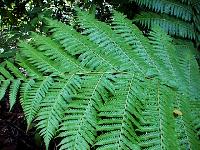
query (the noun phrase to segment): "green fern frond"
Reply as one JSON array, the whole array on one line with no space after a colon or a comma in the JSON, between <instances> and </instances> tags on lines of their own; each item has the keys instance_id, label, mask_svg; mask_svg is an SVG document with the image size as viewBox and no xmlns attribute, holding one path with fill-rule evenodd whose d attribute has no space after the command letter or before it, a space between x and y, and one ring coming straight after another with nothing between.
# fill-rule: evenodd
<instances>
[{"instance_id":1,"label":"green fern frond","mask_svg":"<svg viewBox=\"0 0 200 150\"><path fill-rule=\"evenodd\" d=\"M17 98L17 94L19 90L21 82L19 79L15 79L17 80L13 80L11 84L9 94L9 98L10 110L10 112L12 108L16 102Z\"/></svg>"},{"instance_id":2,"label":"green fern frond","mask_svg":"<svg viewBox=\"0 0 200 150\"><path fill-rule=\"evenodd\" d=\"M22 106L24 112L25 111L26 113L26 109L24 107L25 105L23 104L27 104L24 102L28 100L28 94L31 88L35 83L34 79L29 79L31 80L28 80L23 83L22 84L22 85L20 89L20 102Z\"/></svg>"},{"instance_id":3,"label":"green fern frond","mask_svg":"<svg viewBox=\"0 0 200 150\"><path fill-rule=\"evenodd\" d=\"M115 12L112 21L113 19L113 27L114 31L122 37L123 37L124 40L131 45L133 50L131 51L135 52L135 57L134 59L138 62L141 67L142 65L144 69L145 68L147 77L148 76L155 76L159 71L158 66L157 66L152 58L152 50L153 48L149 42L149 41L138 28L136 25L132 24L132 22L131 21L127 19L121 14L117 12Z\"/></svg>"},{"instance_id":4,"label":"green fern frond","mask_svg":"<svg viewBox=\"0 0 200 150\"><path fill-rule=\"evenodd\" d=\"M80 82L81 82L79 77L75 75L72 75L62 80L60 79L54 82L54 83L50 88L47 93L46 97L41 101L40 105L40 109L36 119L37 123L37 129L40 130L40 135L44 138L45 146L46 144L46 149L48 149L50 140L54 137L58 128L60 123L64 116L64 111L71 98L71 97L75 95L77 90L80 88Z\"/></svg>"},{"instance_id":5,"label":"green fern frond","mask_svg":"<svg viewBox=\"0 0 200 150\"><path fill-rule=\"evenodd\" d=\"M175 130L176 130L179 141L180 148L183 149L194 149L194 150L199 148L200 144L198 140L199 140L195 132L195 131L191 125L193 122L194 124L196 129L198 129L198 125L196 124L195 123L199 121L199 118L194 114L189 112L192 110L188 109L193 107L193 104L189 101L188 100L189 96L188 98L183 95L179 93L177 93L175 105L175 111L177 110L181 112L181 114L174 114L176 122L176 126ZM192 112L196 111L198 104L195 104L195 108L193 108ZM199 113L199 108L198 111Z\"/></svg>"},{"instance_id":6,"label":"green fern frond","mask_svg":"<svg viewBox=\"0 0 200 150\"><path fill-rule=\"evenodd\" d=\"M176 49L172 42L172 38L171 37L166 35L166 34L160 27L156 26L154 28L153 26L151 33L150 31L149 37L150 41L154 48L153 51L154 55L153 56L154 60L159 68L162 79L167 85L176 89L179 88L179 85L178 85L181 80L179 77L179 62L178 64Z\"/></svg>"},{"instance_id":7,"label":"green fern frond","mask_svg":"<svg viewBox=\"0 0 200 150\"><path fill-rule=\"evenodd\" d=\"M155 11L156 12L164 13L175 16L179 18L181 18L185 20L190 21L192 19L193 11L192 13L192 8L188 5L186 5L177 1L178 0L131 0L142 6L145 6L150 9Z\"/></svg>"},{"instance_id":8,"label":"green fern frond","mask_svg":"<svg viewBox=\"0 0 200 150\"><path fill-rule=\"evenodd\" d=\"M123 71L131 70L133 71L140 72L144 73L144 72L137 62L134 60L135 56L133 52L132 54L132 49L130 45L127 43L126 42L124 43L122 38L117 34L112 31L111 27L102 22L98 21L90 15L88 13L84 12L78 11L78 22L80 25L82 29L84 29L83 35L84 34L88 35L89 39L93 42L97 44L104 49L103 50L102 54L103 53L106 55L111 55L119 65L119 69Z\"/></svg>"},{"instance_id":9,"label":"green fern frond","mask_svg":"<svg viewBox=\"0 0 200 150\"><path fill-rule=\"evenodd\" d=\"M66 109L65 114L63 121L59 130L60 132L59 137L62 137L62 139L59 145L60 145L60 150L69 149L83 150L88 149L93 145L97 134L96 132L97 120L97 110L103 105L103 101L108 99L108 93L105 88L110 89L113 91L112 84L108 81L106 82L107 78L105 74L100 74L102 75L91 76L87 76L78 95L73 99L75 100L70 101Z\"/></svg>"},{"instance_id":10,"label":"green fern frond","mask_svg":"<svg viewBox=\"0 0 200 150\"><path fill-rule=\"evenodd\" d=\"M7 67L16 77L22 79L22 80L26 80L26 78L18 68L12 63L8 61L6 61Z\"/></svg>"},{"instance_id":11,"label":"green fern frond","mask_svg":"<svg viewBox=\"0 0 200 150\"><path fill-rule=\"evenodd\" d=\"M108 55L109 54L102 51L104 50L97 45L92 42L90 42L87 38L76 31L70 26L63 25L63 24L56 21L48 20L48 25L51 29L52 27L53 36L56 40L60 41L61 44L65 49L67 51L72 55L79 55L78 59L80 60L82 66L84 66L92 69L93 70L101 71L112 70L118 70L119 63L117 58L114 57L111 53Z\"/></svg>"},{"instance_id":12,"label":"green fern frond","mask_svg":"<svg viewBox=\"0 0 200 150\"><path fill-rule=\"evenodd\" d=\"M41 101L42 101L46 94L49 88L53 83L53 81L52 77L48 76L41 80L37 81L36 83L31 85L31 88L27 91L28 93L26 97L26 98L20 100L23 101L22 105L26 120L27 120L27 124L28 128L35 117L39 110Z\"/></svg>"},{"instance_id":13,"label":"green fern frond","mask_svg":"<svg viewBox=\"0 0 200 150\"><path fill-rule=\"evenodd\" d=\"M31 45L26 43L27 42L21 42L19 45L21 49L24 49L21 51L22 55L23 55L27 57L30 63L31 63L40 71L44 73L44 75L49 73L53 75L65 75L63 74L67 71L66 70L62 68L65 66L63 66L57 62L53 61L46 56L41 52L40 52L32 46ZM61 67L56 67L59 66Z\"/></svg>"},{"instance_id":14,"label":"green fern frond","mask_svg":"<svg viewBox=\"0 0 200 150\"><path fill-rule=\"evenodd\" d=\"M18 61L18 64L27 71L25 72L28 73L27 76L37 78L41 78L42 77L42 73L40 72L32 65L23 57L18 53L17 55L16 53L16 61Z\"/></svg>"},{"instance_id":15,"label":"green fern frond","mask_svg":"<svg viewBox=\"0 0 200 150\"><path fill-rule=\"evenodd\" d=\"M200 86L199 75L200 75L199 71L199 67L197 61L196 61L194 53L193 54L194 49L193 45L190 44L192 43L189 43L182 41L180 46L180 44L176 44L177 52L179 55L178 59L180 64L181 72L184 77L183 77L184 79L183 80L186 86L185 93L191 97L191 99L199 98L199 92L198 92L200 89L199 84Z\"/></svg>"},{"instance_id":16,"label":"green fern frond","mask_svg":"<svg viewBox=\"0 0 200 150\"><path fill-rule=\"evenodd\" d=\"M196 38L195 29L194 31L194 26L189 23L179 20L175 18L173 18L163 14L160 15L155 13L149 12L141 12L139 16L138 14L134 19L133 21L136 23L142 24L144 26L148 28L150 28L154 25L158 25L162 27L165 31L172 35L179 36L185 38L194 39Z\"/></svg>"},{"instance_id":17,"label":"green fern frond","mask_svg":"<svg viewBox=\"0 0 200 150\"><path fill-rule=\"evenodd\" d=\"M46 54L44 55L47 56L52 60L56 60L59 64L62 64L65 68L66 72L71 72L72 74L72 71L76 72L80 72L80 71L84 72L85 70L86 69L82 67L78 64L81 62L79 62L74 58L72 57L61 48L60 45L50 38L43 36L41 36L35 33L32 33L32 37L34 38L34 43L38 46L38 50L42 51Z\"/></svg>"},{"instance_id":18,"label":"green fern frond","mask_svg":"<svg viewBox=\"0 0 200 150\"><path fill-rule=\"evenodd\" d=\"M10 80L8 79L6 80L4 80L0 82L1 83L0 90L0 101L1 101L5 94L9 85L10 85Z\"/></svg>"},{"instance_id":19,"label":"green fern frond","mask_svg":"<svg viewBox=\"0 0 200 150\"><path fill-rule=\"evenodd\" d=\"M142 127L138 130L144 133L140 138L141 139L140 146L145 149L178 149L178 141L177 136L175 130L175 122L173 116L173 99L175 95L175 92L169 88L160 85L159 81L154 80L156 81L151 81L150 85L146 87L149 97L147 100L147 106L145 107L145 111L143 112L143 116L146 122L146 123L142 124Z\"/></svg>"},{"instance_id":20,"label":"green fern frond","mask_svg":"<svg viewBox=\"0 0 200 150\"><path fill-rule=\"evenodd\" d=\"M0 74L3 74L1 75L0 84L1 82L0 91L0 101L3 98L7 91L9 94L9 99L10 111L16 102L17 98L17 94L19 93L19 89L21 84L21 80L26 80L25 74L24 76L21 71L12 63L8 61L6 61L0 64Z\"/></svg>"},{"instance_id":21,"label":"green fern frond","mask_svg":"<svg viewBox=\"0 0 200 150\"><path fill-rule=\"evenodd\" d=\"M0 73L7 79L14 79L14 78L6 68L5 70L5 67L1 65L0 66Z\"/></svg>"},{"instance_id":22,"label":"green fern frond","mask_svg":"<svg viewBox=\"0 0 200 150\"><path fill-rule=\"evenodd\" d=\"M143 106L143 104L141 100L137 96L141 91L142 93L141 88L136 86L140 86L138 81L136 80L134 75L128 75L126 76L122 76L118 77L119 82L118 80L116 88L118 88L117 89L113 98L104 105L100 110L100 112L98 116L101 118L98 124L97 130L101 133L103 133L101 135L97 137L97 141L95 144L99 150L108 149L114 149L112 150L119 149L140 149L138 144L139 140L138 137L135 132L135 128L140 128L140 123L138 122L142 121L141 110Z\"/></svg>"}]
</instances>

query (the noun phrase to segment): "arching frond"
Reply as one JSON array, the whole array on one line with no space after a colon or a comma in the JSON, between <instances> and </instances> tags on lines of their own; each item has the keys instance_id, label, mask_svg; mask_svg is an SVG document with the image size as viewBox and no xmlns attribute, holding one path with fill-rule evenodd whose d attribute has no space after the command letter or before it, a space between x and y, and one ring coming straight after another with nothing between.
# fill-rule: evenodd
<instances>
[{"instance_id":1,"label":"arching frond","mask_svg":"<svg viewBox=\"0 0 200 150\"><path fill-rule=\"evenodd\" d=\"M152 51L153 47L151 45L149 41L142 33L137 27L136 25L132 24L132 22L131 21L127 19L121 14L117 12L115 12L113 18L113 27L114 31L122 37L123 37L124 40L131 45L133 50L131 51L135 52L135 56L134 58L139 64L141 66L146 70L146 75L149 76L155 76L159 70L154 61L152 58Z\"/></svg>"},{"instance_id":2,"label":"arching frond","mask_svg":"<svg viewBox=\"0 0 200 150\"><path fill-rule=\"evenodd\" d=\"M91 17L92 16L85 12L78 11L78 21L80 25L84 30L83 34L87 34L90 40L97 44L104 49L103 50L102 54L103 53L106 55L111 55L115 61L118 61L119 66L120 70L130 70L143 73L143 71L142 69L134 59L134 53L132 53L131 46L126 43L124 43L122 38L118 35L114 33L110 27L111 26L106 25L106 24L96 20L95 18Z\"/></svg>"},{"instance_id":3,"label":"arching frond","mask_svg":"<svg viewBox=\"0 0 200 150\"><path fill-rule=\"evenodd\" d=\"M24 41L19 43L19 53L15 62L4 62L0 64L0 101L7 94L9 94L11 109L14 104L18 95L20 95L20 102L22 106L28 126L27 130L33 121L34 122L48 150L51 140L57 136L58 149L72 149L76 150L95 149L101 150L114 149L167 149L171 150L182 149L198 149L199 145L200 110L199 95L200 76L198 65L191 50L192 48L190 44L186 44L180 45L168 35L159 26L154 26L148 34L148 37L143 35L135 25L120 13L114 12L110 25L96 20L91 14L77 10L76 31L73 26L66 25L57 21L45 18L45 22L50 30L45 36L34 33L30 34L31 42ZM185 30L181 33L183 28L170 28L171 33L175 33L174 30L178 30L181 36L195 38L191 30Z\"/></svg>"},{"instance_id":4,"label":"arching frond","mask_svg":"<svg viewBox=\"0 0 200 150\"><path fill-rule=\"evenodd\" d=\"M178 17L183 19L186 20L190 21L192 18L192 9L189 5L183 4L179 2L176 0L130 0L137 3L142 6L146 6L146 7L151 9L157 12L164 13Z\"/></svg>"},{"instance_id":5,"label":"arching frond","mask_svg":"<svg viewBox=\"0 0 200 150\"><path fill-rule=\"evenodd\" d=\"M172 35L179 36L184 38L195 39L196 37L194 27L192 24L185 22L181 20L176 19L163 14L160 15L155 13L149 12L141 12L139 16L138 14L134 19L133 21L136 23L142 24L144 26L148 28L150 28L154 25L158 25L162 27L165 31Z\"/></svg>"}]
</instances>

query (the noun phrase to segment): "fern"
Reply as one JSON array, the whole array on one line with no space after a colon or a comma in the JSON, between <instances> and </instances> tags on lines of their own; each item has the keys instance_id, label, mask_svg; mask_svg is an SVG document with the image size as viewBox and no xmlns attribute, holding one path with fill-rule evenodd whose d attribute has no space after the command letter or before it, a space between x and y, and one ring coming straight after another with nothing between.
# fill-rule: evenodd
<instances>
[{"instance_id":1,"label":"fern","mask_svg":"<svg viewBox=\"0 0 200 150\"><path fill-rule=\"evenodd\" d=\"M155 87L151 85L148 92L149 97L147 101L147 106L145 110L143 115L146 122L142 127L140 131L144 133L140 138L141 140L140 144L142 148L157 149L178 149L178 141L176 135L174 131L175 123L173 116L173 103L174 91L168 88L163 87L165 86L160 86L160 82L154 81L156 82L152 84L156 86ZM152 87L155 90L151 90ZM172 134L167 134L169 133L174 133Z\"/></svg>"},{"instance_id":2,"label":"fern","mask_svg":"<svg viewBox=\"0 0 200 150\"><path fill-rule=\"evenodd\" d=\"M10 83L10 80L3 80L5 81L1 81L1 85L0 89L1 87L0 92L0 99L2 99L3 98Z\"/></svg>"},{"instance_id":3,"label":"fern","mask_svg":"<svg viewBox=\"0 0 200 150\"><path fill-rule=\"evenodd\" d=\"M10 109L10 111L15 103L16 103L17 95L21 82L20 80L14 80L12 84L11 84L9 96Z\"/></svg>"},{"instance_id":4,"label":"fern","mask_svg":"<svg viewBox=\"0 0 200 150\"><path fill-rule=\"evenodd\" d=\"M19 44L19 52L17 55L17 62L11 64L11 62L3 62L0 67L1 71L0 80L0 98L3 98L6 92L9 91L11 108L16 101L17 95L20 95L20 102L22 106L27 124L27 130L34 122L38 131L44 140L45 145L47 150L52 139L57 138L59 149L97 149L101 150L108 149L188 149L198 149L199 145L199 124L200 120L199 113L199 69L193 53L188 52L192 47L189 43L182 45L176 42L158 26L153 27L147 37L122 14L114 11L111 24L104 23L97 20L86 12L81 11L77 9L76 25L81 33L76 31L72 26L66 25L57 21L44 18L44 22L48 25L50 36L40 35L32 32L30 42L22 41ZM18 70L20 66L25 70Z\"/></svg>"},{"instance_id":5,"label":"fern","mask_svg":"<svg viewBox=\"0 0 200 150\"><path fill-rule=\"evenodd\" d=\"M7 92L9 88L9 97L10 111L16 102L17 98L17 96L20 86L21 82L21 80L26 80L26 78L24 74L22 74L20 70L12 63L8 61L7 61L0 64L0 73L1 77L0 82L1 83L0 90L0 100L2 100L6 94L6 90ZM9 70L11 70L12 73L11 74Z\"/></svg>"},{"instance_id":6,"label":"fern","mask_svg":"<svg viewBox=\"0 0 200 150\"><path fill-rule=\"evenodd\" d=\"M150 0L152 1L144 0L130 0L133 1L137 2L140 5L144 5L144 6L149 8L155 11L156 12L164 13L175 16L179 18L181 18L185 20L190 21L192 18L192 7L191 9L190 5L185 5L175 0Z\"/></svg>"},{"instance_id":7,"label":"fern","mask_svg":"<svg viewBox=\"0 0 200 150\"><path fill-rule=\"evenodd\" d=\"M159 15L159 14L154 13L150 12L141 12L139 16L138 14L136 17L137 18L132 21L137 22L148 28L150 28L155 25L159 25L160 26L167 32L172 35L178 36L186 38L195 39L196 37L194 27L189 23L185 23L184 21L178 20L175 18L170 17L164 14Z\"/></svg>"},{"instance_id":8,"label":"fern","mask_svg":"<svg viewBox=\"0 0 200 150\"><path fill-rule=\"evenodd\" d=\"M138 82L134 75L127 75L125 76L120 76L119 79L120 79L116 87L116 93L113 98L109 101L101 108L98 116L100 116L100 120L98 123L97 131L102 132L104 132L98 137L97 138L97 142L94 144L100 146L96 149L139 149L138 143L139 139L134 131L135 129L140 127L140 121L142 122L143 121L143 117L141 116L141 112L143 104L142 100L137 96L142 91L141 87L139 87L135 86L140 84Z\"/></svg>"},{"instance_id":9,"label":"fern","mask_svg":"<svg viewBox=\"0 0 200 150\"><path fill-rule=\"evenodd\" d=\"M40 107L39 106L42 100L42 98L44 98L49 88L53 83L53 79L51 77L47 76L42 80L40 82L40 80L33 84L31 84L31 86L29 90L27 92L26 90L27 94L26 98L22 98L21 100L22 102L22 106L25 113L25 115L27 122L28 127L29 127L31 123L36 116L36 115L38 112Z\"/></svg>"},{"instance_id":10,"label":"fern","mask_svg":"<svg viewBox=\"0 0 200 150\"><path fill-rule=\"evenodd\" d=\"M199 5L200 7L199 2L195 1L190 1L184 0L180 1L170 0L154 0L150 1L146 0L129 0L135 2L139 5L141 6L149 9L155 13L149 12L151 11L145 12L140 12L141 15L136 15L136 16L133 21L135 22L143 25L149 29L154 25L159 25L172 35L185 38L194 39L199 42Z\"/></svg>"},{"instance_id":11,"label":"fern","mask_svg":"<svg viewBox=\"0 0 200 150\"><path fill-rule=\"evenodd\" d=\"M107 88L107 90L111 90L113 91L112 83L107 80L108 75L104 74L99 74L101 75L90 76L86 77L78 96L74 100L70 101L65 112L65 116L61 125L59 137L63 137L63 138L59 145L60 145L60 149L90 149L90 148L94 143L96 135L97 117L97 110L99 110L102 106L105 99L106 101L108 97L108 93L105 88ZM89 83L92 86L88 86L88 81Z\"/></svg>"},{"instance_id":12,"label":"fern","mask_svg":"<svg viewBox=\"0 0 200 150\"><path fill-rule=\"evenodd\" d=\"M177 135L180 140L179 139L179 144L180 148L185 149L198 149L199 145L198 143L197 136L190 124L192 124L192 122L197 122L198 119L194 117L195 115L189 112L191 111L198 110L197 107L198 105L193 106L189 100L181 94L179 93L177 93L175 105L174 105L176 109L180 110L182 114L180 114L177 116L176 117L176 129ZM189 106L194 109L190 110L188 107ZM192 120L194 119L195 121Z\"/></svg>"}]
</instances>

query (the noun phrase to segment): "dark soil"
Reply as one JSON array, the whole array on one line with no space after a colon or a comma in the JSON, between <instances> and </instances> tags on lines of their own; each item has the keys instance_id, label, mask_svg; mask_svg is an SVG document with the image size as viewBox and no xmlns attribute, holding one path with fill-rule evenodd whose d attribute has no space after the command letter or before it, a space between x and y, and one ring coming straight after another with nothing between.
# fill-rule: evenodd
<instances>
[{"instance_id":1,"label":"dark soil","mask_svg":"<svg viewBox=\"0 0 200 150\"><path fill-rule=\"evenodd\" d=\"M4 100L0 102L0 150L34 150L41 149L41 146L40 148L36 146L35 137L34 139L35 135L34 131L31 131L31 130L26 133L26 122L24 118L20 104L16 104L11 112L9 112L9 107L8 100Z\"/></svg>"}]
</instances>

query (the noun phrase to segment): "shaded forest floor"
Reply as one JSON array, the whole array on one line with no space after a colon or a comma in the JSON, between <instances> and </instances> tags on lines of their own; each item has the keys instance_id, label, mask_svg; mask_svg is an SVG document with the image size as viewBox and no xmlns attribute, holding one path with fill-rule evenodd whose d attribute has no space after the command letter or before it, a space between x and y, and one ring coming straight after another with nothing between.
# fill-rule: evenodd
<instances>
[{"instance_id":1,"label":"shaded forest floor","mask_svg":"<svg viewBox=\"0 0 200 150\"><path fill-rule=\"evenodd\" d=\"M34 138L34 131L30 131L26 133L26 121L24 120L24 116L20 104L16 104L11 112L9 112L9 107L8 100L4 100L0 102L0 150L31 150L40 149L36 146Z\"/></svg>"}]
</instances>

